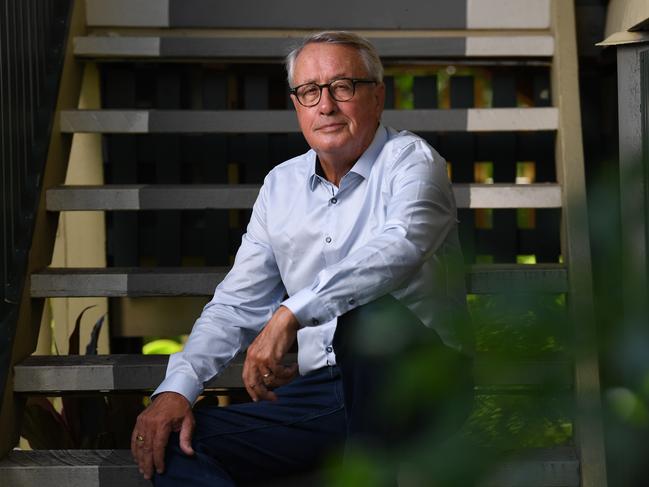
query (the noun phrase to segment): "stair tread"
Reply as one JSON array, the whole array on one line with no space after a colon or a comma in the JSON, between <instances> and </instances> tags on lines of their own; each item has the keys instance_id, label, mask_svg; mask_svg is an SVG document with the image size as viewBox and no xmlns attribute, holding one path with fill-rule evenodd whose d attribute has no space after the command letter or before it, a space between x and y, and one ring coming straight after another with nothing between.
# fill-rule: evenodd
<instances>
[{"instance_id":1,"label":"stair tread","mask_svg":"<svg viewBox=\"0 0 649 487\"><path fill-rule=\"evenodd\" d=\"M106 487L116 485L127 487L137 487L151 485L139 475L129 450L45 450L23 451L14 450L4 459L0 461L0 476L11 485L19 485L23 487L41 487L43 481L50 485L61 485L91 487ZM579 461L573 447L567 446L561 446L545 449L533 449L519 452L511 458L502 461L489 478L480 483L480 487L519 487L523 484L527 487L548 487L552 486L575 487L579 486Z\"/></svg>"},{"instance_id":2,"label":"stair tread","mask_svg":"<svg viewBox=\"0 0 649 487\"><path fill-rule=\"evenodd\" d=\"M113 354L107 355L46 356L32 356L15 366L14 392L38 392L105 391L154 390L164 378L168 360L168 355ZM240 358L226 368L222 374L208 383L206 387L210 389L227 388L242 388L241 376L243 362Z\"/></svg>"},{"instance_id":3,"label":"stair tread","mask_svg":"<svg viewBox=\"0 0 649 487\"><path fill-rule=\"evenodd\" d=\"M174 35L163 36L141 35L106 35L79 36L74 39L74 52L77 57L95 59L109 58L198 59L243 59L247 58L281 60L300 39L299 37L226 37L222 36L199 37L195 35ZM397 37L369 37L383 59L411 57L492 58L549 58L554 55L555 43L552 35L522 35L515 33L507 35L477 35L469 33L465 35L459 34L455 36Z\"/></svg>"},{"instance_id":4,"label":"stair tread","mask_svg":"<svg viewBox=\"0 0 649 487\"><path fill-rule=\"evenodd\" d=\"M113 487L118 485L122 487L150 487L151 483L143 479L133 461L132 456L129 450L43 450L21 451L14 450L5 458L0 461L0 477L7 483L2 485L29 487L40 487L44 485L75 487Z\"/></svg>"},{"instance_id":5,"label":"stair tread","mask_svg":"<svg viewBox=\"0 0 649 487\"><path fill-rule=\"evenodd\" d=\"M247 184L227 185L223 184L157 185L133 185L98 185L92 186L66 185L52 188L47 191L47 209L51 211L73 211L106 210L122 211L176 209L221 209L252 208L257 196L260 186ZM562 206L561 185L554 183L519 184L495 183L497 184L454 184L453 188L458 208L558 208Z\"/></svg>"},{"instance_id":6,"label":"stair tread","mask_svg":"<svg viewBox=\"0 0 649 487\"><path fill-rule=\"evenodd\" d=\"M61 110L61 132L68 133L264 133L298 133L299 127L294 112L290 110L162 110L111 109L107 110ZM554 107L534 107L530 108L487 108L384 110L382 118L383 124L400 129L429 132L477 132L554 131L558 129L558 110Z\"/></svg>"},{"instance_id":7,"label":"stair tread","mask_svg":"<svg viewBox=\"0 0 649 487\"><path fill-rule=\"evenodd\" d=\"M32 356L15 366L14 391L24 393L46 393L88 391L154 390L164 377L168 360L168 355L111 354L113 355ZM551 385L552 389L566 389L572 386L572 362L563 354L552 353L535 357L510 357L492 353L481 353L476 356L474 371L477 388L505 390L509 387L536 389ZM221 389L244 388L241 379L243 363L243 354L234 359L221 375L205 384L207 389ZM295 354L288 354L286 362L295 362Z\"/></svg>"},{"instance_id":8,"label":"stair tread","mask_svg":"<svg viewBox=\"0 0 649 487\"><path fill-rule=\"evenodd\" d=\"M229 269L224 267L112 267L108 268L49 268L31 275L31 297L70 297L95 296L118 297L171 296L212 296L217 283L223 280ZM466 278L468 292L475 294L487 294L498 292L519 293L532 291L536 292L561 293L568 291L567 271L562 264L494 264L492 265L473 265L468 270Z\"/></svg>"},{"instance_id":9,"label":"stair tread","mask_svg":"<svg viewBox=\"0 0 649 487\"><path fill-rule=\"evenodd\" d=\"M200 0L112 0L109 4L103 0L86 0L87 26L136 27L162 27L252 29L256 28L277 29L341 30L394 29L548 29L550 25L550 0L518 0L513 4L507 1L476 2L468 0L429 0L425 2L413 0L403 0L397 4L390 0L375 0L371 3L373 15L367 15L368 4L364 2L349 3L343 0L333 0L328 9L324 9L315 16L308 3L301 9L295 9L291 0L275 0L273 9L259 10L256 0L243 0L224 4L218 9L212 8L210 4Z\"/></svg>"}]
</instances>

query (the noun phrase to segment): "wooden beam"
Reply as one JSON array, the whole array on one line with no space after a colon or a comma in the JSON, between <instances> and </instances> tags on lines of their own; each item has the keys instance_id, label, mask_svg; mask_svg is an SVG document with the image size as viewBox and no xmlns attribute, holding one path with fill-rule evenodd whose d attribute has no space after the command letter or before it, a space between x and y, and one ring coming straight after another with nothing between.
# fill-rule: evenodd
<instances>
[{"instance_id":1,"label":"wooden beam","mask_svg":"<svg viewBox=\"0 0 649 487\"><path fill-rule=\"evenodd\" d=\"M581 480L582 487L603 487L607 485L606 465L601 406L596 329L596 322L594 313L589 226L588 220L580 105L579 100L579 78L574 1L552 0L552 21L557 47L551 71L553 103L559 110L559 130L557 134L556 152L557 176L563 188L562 252L570 277L570 285L568 303L575 330L575 395L576 401L575 424L575 443L582 463Z\"/></svg>"}]
</instances>

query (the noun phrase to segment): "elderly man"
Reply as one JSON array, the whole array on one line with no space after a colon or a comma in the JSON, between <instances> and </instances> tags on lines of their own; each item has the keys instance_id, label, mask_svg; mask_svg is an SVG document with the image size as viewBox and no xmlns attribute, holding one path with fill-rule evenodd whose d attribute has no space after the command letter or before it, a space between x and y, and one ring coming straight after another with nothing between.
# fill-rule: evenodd
<instances>
[{"instance_id":1,"label":"elderly man","mask_svg":"<svg viewBox=\"0 0 649 487\"><path fill-rule=\"evenodd\" d=\"M430 355L446 358L431 363L454 363L452 387L470 394L471 382L465 354L471 354L470 335L464 328L465 294L462 274L451 271L461 265L455 204L444 159L418 136L384 127L380 122L384 101L383 67L374 48L367 40L347 32L323 32L309 37L286 58L290 92L302 133L312 150L277 166L265 178L233 267L199 317L183 351L171 357L165 379L155 392L153 403L139 416L132 435L132 451L142 474L159 485L217 486L259 481L308 469L348 439L387 439L403 430L378 415L377 399L394 360L385 359L409 348L412 342L434 344ZM253 402L222 407L191 408L208 380L220 373L247 346L242 380ZM298 364L285 364L284 357L297 340Z\"/></svg>"}]
</instances>

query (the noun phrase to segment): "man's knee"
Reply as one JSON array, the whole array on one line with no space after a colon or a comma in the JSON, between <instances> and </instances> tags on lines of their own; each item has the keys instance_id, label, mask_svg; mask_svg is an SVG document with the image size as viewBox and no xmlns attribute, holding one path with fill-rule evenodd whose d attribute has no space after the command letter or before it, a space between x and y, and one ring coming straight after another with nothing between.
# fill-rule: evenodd
<instances>
[{"instance_id":1,"label":"man's knee","mask_svg":"<svg viewBox=\"0 0 649 487\"><path fill-rule=\"evenodd\" d=\"M179 433L171 432L165 453L165 469L162 475L154 475L153 482L156 487L179 487L189 485L200 487L234 487L234 483L229 475L217 460L208 455L200 449L200 445L193 443L195 454L190 457L180 449Z\"/></svg>"}]
</instances>

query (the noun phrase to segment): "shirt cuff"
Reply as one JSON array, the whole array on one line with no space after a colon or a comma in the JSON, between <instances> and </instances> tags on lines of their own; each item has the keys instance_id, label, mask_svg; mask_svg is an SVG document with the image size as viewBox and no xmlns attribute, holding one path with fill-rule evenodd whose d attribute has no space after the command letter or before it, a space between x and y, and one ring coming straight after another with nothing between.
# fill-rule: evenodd
<instances>
[{"instance_id":1,"label":"shirt cuff","mask_svg":"<svg viewBox=\"0 0 649 487\"><path fill-rule=\"evenodd\" d=\"M316 326L329 321L335 317L335 315L331 316L323 301L312 291L308 289L303 289L298 292L284 301L282 305L291 310L302 327L311 326Z\"/></svg>"},{"instance_id":2,"label":"shirt cuff","mask_svg":"<svg viewBox=\"0 0 649 487\"><path fill-rule=\"evenodd\" d=\"M165 378L163 381L153 393L152 397L164 392L174 392L183 395L192 406L203 391L203 387L190 377L187 376L181 373L174 373Z\"/></svg>"}]
</instances>

